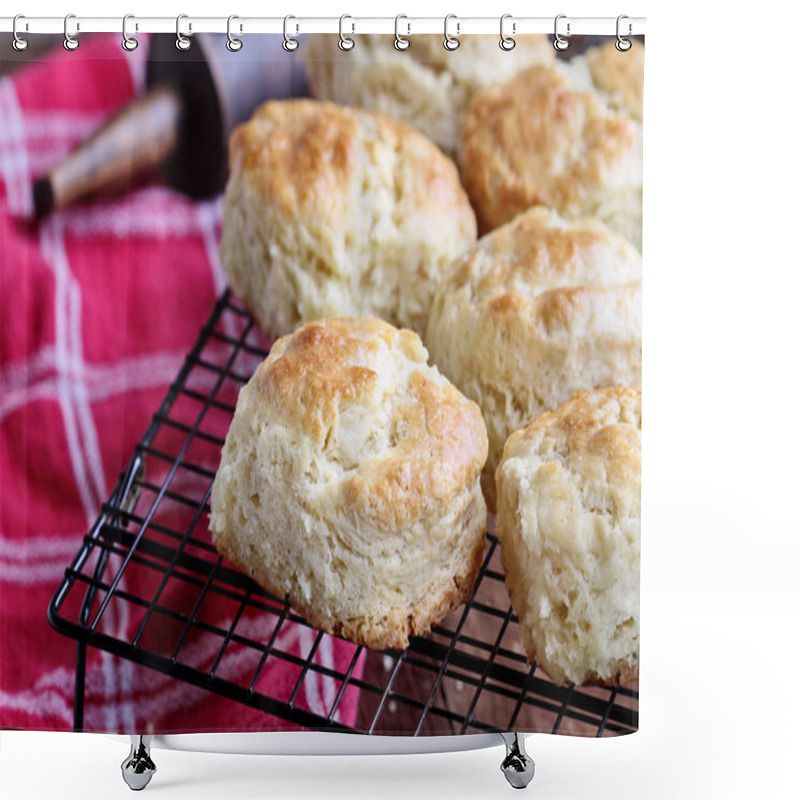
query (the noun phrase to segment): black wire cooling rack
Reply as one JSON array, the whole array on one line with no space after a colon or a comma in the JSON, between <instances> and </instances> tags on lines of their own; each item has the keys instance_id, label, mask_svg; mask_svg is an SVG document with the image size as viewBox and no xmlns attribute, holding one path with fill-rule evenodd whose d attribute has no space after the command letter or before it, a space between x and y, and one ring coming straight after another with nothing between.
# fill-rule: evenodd
<instances>
[{"instance_id":1,"label":"black wire cooling rack","mask_svg":"<svg viewBox=\"0 0 800 800\"><path fill-rule=\"evenodd\" d=\"M74 728L83 730L86 647L98 648L307 728L375 734L442 734L515 730L600 736L632 732L638 728L638 691L632 687L558 687L525 658L517 621L505 591L496 538L492 535L472 600L449 615L427 635L413 639L406 650L377 653L354 645L347 664L333 666L318 657L326 635L310 627L281 599L268 594L217 554L206 526L211 485L238 393L270 346L245 310L227 293L221 297L96 522L90 530L49 606L48 615L53 628L77 640ZM300 689L311 675L327 677L337 687L315 711L300 701ZM280 631L293 625L304 634L307 648L293 651L281 645ZM357 718L354 726L345 726L337 716L347 692L357 700ZM266 665L281 662L283 682L263 680ZM228 668L235 651L237 665L247 655L252 666L246 670ZM111 618L126 624L108 625Z\"/></svg>"}]
</instances>

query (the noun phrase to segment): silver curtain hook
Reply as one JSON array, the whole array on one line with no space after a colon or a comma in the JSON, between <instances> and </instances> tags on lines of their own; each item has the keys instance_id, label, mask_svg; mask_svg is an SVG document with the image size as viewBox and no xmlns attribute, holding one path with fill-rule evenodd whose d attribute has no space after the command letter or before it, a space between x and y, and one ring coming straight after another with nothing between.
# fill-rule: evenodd
<instances>
[{"instance_id":1,"label":"silver curtain hook","mask_svg":"<svg viewBox=\"0 0 800 800\"><path fill-rule=\"evenodd\" d=\"M559 21L562 19L567 19L566 15L560 14L555 17L554 28L554 48L558 51L565 51L569 46L569 42L568 38L570 35L570 23L568 20L566 26L566 38L559 33Z\"/></svg>"},{"instance_id":2,"label":"silver curtain hook","mask_svg":"<svg viewBox=\"0 0 800 800\"><path fill-rule=\"evenodd\" d=\"M231 25L232 21L240 18L236 15L232 15L228 17L227 26L227 39L226 46L229 51L234 52L240 51L244 44L241 39L232 36L231 29ZM241 25L240 30L241 32Z\"/></svg>"},{"instance_id":3,"label":"silver curtain hook","mask_svg":"<svg viewBox=\"0 0 800 800\"><path fill-rule=\"evenodd\" d=\"M78 39L70 35L68 29L69 20L76 18L76 14L67 14L64 19L64 40L63 45L66 50L73 51L77 49L79 45ZM79 25L76 26L76 31L79 30Z\"/></svg>"},{"instance_id":4,"label":"silver curtain hook","mask_svg":"<svg viewBox=\"0 0 800 800\"><path fill-rule=\"evenodd\" d=\"M343 24L346 19L352 20L352 16L345 14L339 18L339 40L338 45L341 50L346 51L352 50L355 44L354 38L349 37L345 37L343 31ZM352 31L355 32L355 25L352 23Z\"/></svg>"},{"instance_id":5,"label":"silver curtain hook","mask_svg":"<svg viewBox=\"0 0 800 800\"><path fill-rule=\"evenodd\" d=\"M185 51L191 47L191 40L182 34L180 28L181 20L189 17L187 14L179 14L176 19L176 46L178 50ZM191 24L190 29L191 31Z\"/></svg>"},{"instance_id":6,"label":"silver curtain hook","mask_svg":"<svg viewBox=\"0 0 800 800\"><path fill-rule=\"evenodd\" d=\"M617 40L615 45L617 50L621 52L627 52L632 46L631 39L623 38L621 34L621 24L622 20L630 20L626 15L621 15L617 18L616 31ZM628 22L628 35L631 35L632 31L632 26L630 22Z\"/></svg>"},{"instance_id":7,"label":"silver curtain hook","mask_svg":"<svg viewBox=\"0 0 800 800\"><path fill-rule=\"evenodd\" d=\"M136 38L128 36L127 31L127 23L129 19L135 19L134 15L130 14L126 14L123 18L122 25L122 48L130 52L136 50L138 46L138 41Z\"/></svg>"},{"instance_id":8,"label":"silver curtain hook","mask_svg":"<svg viewBox=\"0 0 800 800\"><path fill-rule=\"evenodd\" d=\"M504 24L507 19L512 19L512 14L503 14L500 20L500 37L499 46L502 50L507 51L513 50L516 44L515 40L510 36L506 36L504 32ZM516 33L516 26L515 22L512 22L512 33Z\"/></svg>"},{"instance_id":9,"label":"silver curtain hook","mask_svg":"<svg viewBox=\"0 0 800 800\"><path fill-rule=\"evenodd\" d=\"M15 50L20 52L25 50L28 46L29 42L18 35L17 28L18 20L25 19L24 15L19 14L14 16L12 26L12 30L13 36L12 45Z\"/></svg>"},{"instance_id":10,"label":"silver curtain hook","mask_svg":"<svg viewBox=\"0 0 800 800\"><path fill-rule=\"evenodd\" d=\"M449 51L456 51L460 45L459 39L450 35L448 31L449 19L457 19L456 14L449 14L445 16L444 25L444 36L443 47ZM460 28L460 24L457 20L456 25L456 33L459 33Z\"/></svg>"},{"instance_id":11,"label":"silver curtain hook","mask_svg":"<svg viewBox=\"0 0 800 800\"><path fill-rule=\"evenodd\" d=\"M394 47L399 51L403 51L409 48L411 43L409 39L399 34L399 21L402 19L407 19L407 16L402 14L395 17L395 38ZM410 24L407 23L408 34L410 34Z\"/></svg>"},{"instance_id":12,"label":"silver curtain hook","mask_svg":"<svg viewBox=\"0 0 800 800\"><path fill-rule=\"evenodd\" d=\"M284 17L283 34L284 40L282 45L285 51L291 52L297 49L299 45L298 39L288 36L288 26L289 20L295 20L296 16L288 15Z\"/></svg>"}]
</instances>

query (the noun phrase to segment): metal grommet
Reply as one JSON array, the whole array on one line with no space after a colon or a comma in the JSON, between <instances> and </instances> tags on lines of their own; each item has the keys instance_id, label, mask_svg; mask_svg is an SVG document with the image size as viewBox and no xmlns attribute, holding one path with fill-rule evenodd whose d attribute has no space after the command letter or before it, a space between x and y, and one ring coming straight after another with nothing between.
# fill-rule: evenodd
<instances>
[{"instance_id":1,"label":"metal grommet","mask_svg":"<svg viewBox=\"0 0 800 800\"><path fill-rule=\"evenodd\" d=\"M504 33L504 24L506 19L512 19L512 14L503 14L500 20L500 37L499 46L502 50L507 51L513 50L516 44L515 40L510 36L506 36ZM512 21L512 33L516 34L516 23Z\"/></svg>"},{"instance_id":2,"label":"metal grommet","mask_svg":"<svg viewBox=\"0 0 800 800\"><path fill-rule=\"evenodd\" d=\"M289 20L294 20L297 18L291 15L287 15L284 19L283 30L283 34L284 40L282 45L285 51L291 52L297 49L299 45L299 41L296 39L289 36L287 30Z\"/></svg>"},{"instance_id":3,"label":"metal grommet","mask_svg":"<svg viewBox=\"0 0 800 800\"><path fill-rule=\"evenodd\" d=\"M448 32L449 19L457 19L456 14L449 14L445 17L444 24L444 34L443 47L449 51L456 51L460 45L460 42L458 38L450 36ZM459 33L460 29L460 23L456 22L456 33Z\"/></svg>"},{"instance_id":4,"label":"metal grommet","mask_svg":"<svg viewBox=\"0 0 800 800\"><path fill-rule=\"evenodd\" d=\"M407 15L398 15L395 19L395 38L394 47L399 51L407 50L410 46L410 39L404 37L399 34L399 21L402 19L407 19ZM408 30L406 34L410 35L410 23L407 23Z\"/></svg>"},{"instance_id":5,"label":"metal grommet","mask_svg":"<svg viewBox=\"0 0 800 800\"><path fill-rule=\"evenodd\" d=\"M558 29L560 19L567 19L566 15L560 14L555 17L554 28L554 48L558 51L565 51L569 46L569 40L561 35ZM566 34L568 38L570 35L570 23L568 20L566 27Z\"/></svg>"},{"instance_id":6,"label":"metal grommet","mask_svg":"<svg viewBox=\"0 0 800 800\"><path fill-rule=\"evenodd\" d=\"M344 36L343 31L343 24L345 19L352 19L351 15L345 14L340 17L339 24L339 40L338 45L341 50L346 51L352 50L355 44L354 39ZM355 26L353 23L352 27L352 31L355 32Z\"/></svg>"},{"instance_id":7,"label":"metal grommet","mask_svg":"<svg viewBox=\"0 0 800 800\"><path fill-rule=\"evenodd\" d=\"M191 39L183 35L180 30L180 24L182 19L188 18L188 14L179 14L176 19L176 48L182 51L188 50L191 46ZM191 24L190 29L191 31Z\"/></svg>"},{"instance_id":8,"label":"metal grommet","mask_svg":"<svg viewBox=\"0 0 800 800\"><path fill-rule=\"evenodd\" d=\"M66 14L64 21L64 40L63 45L66 50L73 51L77 49L79 45L78 39L70 35L68 31L68 24L70 19L76 18L76 14ZM79 30L79 26L77 26L75 30Z\"/></svg>"},{"instance_id":9,"label":"metal grommet","mask_svg":"<svg viewBox=\"0 0 800 800\"><path fill-rule=\"evenodd\" d=\"M621 34L621 21L630 19L625 15L621 15L617 18L616 31L617 40L615 45L617 50L621 52L626 52L631 49L632 45L631 39L623 38ZM632 26L630 22L628 24L628 35L631 35L632 31Z\"/></svg>"},{"instance_id":10,"label":"metal grommet","mask_svg":"<svg viewBox=\"0 0 800 800\"><path fill-rule=\"evenodd\" d=\"M126 51L131 52L137 49L138 45L138 41L136 38L128 36L127 31L127 20L136 18L131 14L127 14L123 17L122 26L122 46Z\"/></svg>"},{"instance_id":11,"label":"metal grommet","mask_svg":"<svg viewBox=\"0 0 800 800\"><path fill-rule=\"evenodd\" d=\"M24 15L19 14L14 16L12 26L12 32L13 36L12 45L15 50L21 52L27 49L29 42L25 39L21 38L18 34L17 29L18 20L25 19Z\"/></svg>"},{"instance_id":12,"label":"metal grommet","mask_svg":"<svg viewBox=\"0 0 800 800\"><path fill-rule=\"evenodd\" d=\"M226 46L229 51L236 52L242 49L243 43L241 39L232 36L231 29L231 25L232 21L240 18L236 15L232 15L228 17L227 26L227 39ZM241 25L240 30L241 32Z\"/></svg>"}]
</instances>

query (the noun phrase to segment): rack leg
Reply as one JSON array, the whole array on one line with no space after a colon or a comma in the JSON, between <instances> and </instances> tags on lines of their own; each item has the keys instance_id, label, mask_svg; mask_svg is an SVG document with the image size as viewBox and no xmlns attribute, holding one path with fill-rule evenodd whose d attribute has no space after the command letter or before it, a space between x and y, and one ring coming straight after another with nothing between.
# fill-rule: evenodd
<instances>
[{"instance_id":1,"label":"rack leg","mask_svg":"<svg viewBox=\"0 0 800 800\"><path fill-rule=\"evenodd\" d=\"M85 684L86 646L85 642L79 641L76 647L75 691L74 694L74 713L73 728L74 732L83 732L84 716Z\"/></svg>"},{"instance_id":2,"label":"rack leg","mask_svg":"<svg viewBox=\"0 0 800 800\"><path fill-rule=\"evenodd\" d=\"M150 756L150 745L153 739L153 735L131 735L131 748L130 753L121 766L123 779L132 790L138 791L144 789L149 783L157 768Z\"/></svg>"},{"instance_id":3,"label":"rack leg","mask_svg":"<svg viewBox=\"0 0 800 800\"><path fill-rule=\"evenodd\" d=\"M503 738L506 748L506 756L501 765L501 769L510 785L515 788L522 789L526 787L534 777L535 767L533 760L527 754L524 747L524 738L518 734L510 732L500 734Z\"/></svg>"}]
</instances>

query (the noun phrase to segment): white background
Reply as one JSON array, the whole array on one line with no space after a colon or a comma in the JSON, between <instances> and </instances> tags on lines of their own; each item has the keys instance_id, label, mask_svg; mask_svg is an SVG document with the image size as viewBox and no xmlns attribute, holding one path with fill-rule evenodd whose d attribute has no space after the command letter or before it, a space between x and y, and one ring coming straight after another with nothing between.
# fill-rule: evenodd
<instances>
[{"instance_id":1,"label":"white background","mask_svg":"<svg viewBox=\"0 0 800 800\"><path fill-rule=\"evenodd\" d=\"M347 7L292 0L280 5L238 0L235 8L213 0L143 0L125 7L119 0L42 1L4 11L41 15L83 14L196 15L428 15L497 16L501 14L594 16L641 15L648 17L645 106L645 439L640 733L619 739L598 741L536 735L527 741L538 770L527 796L539 798L797 798L800 707L796 674L800 621L798 495L800 439L797 408L798 282L798 152L796 123L798 10L788 3L664 4L591 2L550 3L408 2L394 6L348 0ZM501 749L473 753L403 757L302 758L154 753L160 771L146 791L151 798L245 798L508 797L512 794L499 771ZM102 736L1 732L0 737L0 795L4 798L109 798L130 796L118 773L127 745Z\"/></svg>"}]
</instances>

